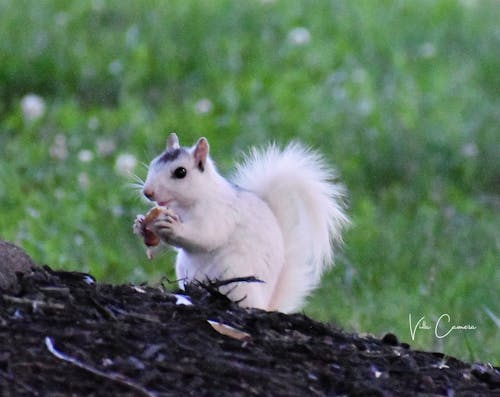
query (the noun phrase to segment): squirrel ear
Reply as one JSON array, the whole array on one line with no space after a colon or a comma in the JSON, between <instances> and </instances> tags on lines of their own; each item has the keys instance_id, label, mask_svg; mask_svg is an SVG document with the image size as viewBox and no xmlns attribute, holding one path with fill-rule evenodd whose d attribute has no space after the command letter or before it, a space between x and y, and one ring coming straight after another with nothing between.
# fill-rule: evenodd
<instances>
[{"instance_id":1,"label":"squirrel ear","mask_svg":"<svg viewBox=\"0 0 500 397\"><path fill-rule=\"evenodd\" d=\"M179 141L177 134L174 132L172 132L168 137L166 143L166 148L167 150L171 150L180 148Z\"/></svg>"},{"instance_id":2,"label":"squirrel ear","mask_svg":"<svg viewBox=\"0 0 500 397\"><path fill-rule=\"evenodd\" d=\"M200 138L196 144L194 151L194 157L196 165L199 169L199 170L203 172L204 171L206 162L208 158L209 152L209 146L208 142L206 138L202 137L203 138Z\"/></svg>"}]
</instances>

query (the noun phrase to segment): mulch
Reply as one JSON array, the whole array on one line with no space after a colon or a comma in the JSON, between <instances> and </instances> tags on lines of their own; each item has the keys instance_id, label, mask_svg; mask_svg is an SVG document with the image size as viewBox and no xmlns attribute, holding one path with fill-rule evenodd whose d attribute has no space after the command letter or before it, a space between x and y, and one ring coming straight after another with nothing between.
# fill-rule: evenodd
<instances>
[{"instance_id":1,"label":"mulch","mask_svg":"<svg viewBox=\"0 0 500 397\"><path fill-rule=\"evenodd\" d=\"M16 273L17 281L15 288L0 290L0 396L325 396L500 396L500 370L487 364L472 364L438 353L416 351L390 333L381 339L348 333L333 325L320 323L300 314L288 315L251 309L242 309L219 293L217 284L191 286L180 295L169 292L163 286L131 285L111 285L97 282L88 274L53 270L46 266Z\"/></svg>"}]
</instances>

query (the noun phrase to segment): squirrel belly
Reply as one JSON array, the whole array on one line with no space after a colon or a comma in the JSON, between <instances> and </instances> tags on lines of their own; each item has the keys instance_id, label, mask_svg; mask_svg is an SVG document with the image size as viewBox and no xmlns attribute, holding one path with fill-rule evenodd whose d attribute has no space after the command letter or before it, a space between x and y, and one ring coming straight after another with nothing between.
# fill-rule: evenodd
<instances>
[{"instance_id":1,"label":"squirrel belly","mask_svg":"<svg viewBox=\"0 0 500 397\"><path fill-rule=\"evenodd\" d=\"M181 287L192 281L219 281L243 277L255 277L263 282L240 282L222 287L221 291L243 306L286 312L295 311L303 305L308 294L319 284L322 274L334 262L332 244L341 242L341 231L349 222L343 210L343 187L333 182L334 174L318 153L293 142L282 150L273 145L263 150L254 150L237 169L230 182L220 175L210 157L208 141L203 137L191 148L180 147L177 134L170 134L165 151L151 162L143 189L144 195L159 205L168 207L167 214L158 218L148 227L165 243L177 248L176 272ZM135 224L135 231L144 229Z\"/></svg>"},{"instance_id":2,"label":"squirrel belly","mask_svg":"<svg viewBox=\"0 0 500 397\"><path fill-rule=\"evenodd\" d=\"M207 252L179 250L176 261L176 274L182 289L185 282L215 280L225 280L241 277L254 277L262 282L246 282L231 283L220 288L221 292L244 307L252 307L269 310L273 292L275 288L284 263L284 251L282 234L276 219L266 203L249 191L238 190L235 196L234 211L231 215L235 221L227 230L220 230L225 225L215 221L213 233L226 235L228 240Z\"/></svg>"}]
</instances>

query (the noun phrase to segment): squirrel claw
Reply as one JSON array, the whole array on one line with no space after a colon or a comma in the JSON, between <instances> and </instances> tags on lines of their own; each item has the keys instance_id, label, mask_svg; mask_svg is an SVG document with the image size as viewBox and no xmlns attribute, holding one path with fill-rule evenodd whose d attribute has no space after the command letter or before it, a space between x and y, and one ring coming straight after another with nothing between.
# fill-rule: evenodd
<instances>
[{"instance_id":1,"label":"squirrel claw","mask_svg":"<svg viewBox=\"0 0 500 397\"><path fill-rule=\"evenodd\" d=\"M145 216L143 215L137 215L133 225L133 230L134 234L141 236L144 236L144 229L143 225L145 218Z\"/></svg>"}]
</instances>

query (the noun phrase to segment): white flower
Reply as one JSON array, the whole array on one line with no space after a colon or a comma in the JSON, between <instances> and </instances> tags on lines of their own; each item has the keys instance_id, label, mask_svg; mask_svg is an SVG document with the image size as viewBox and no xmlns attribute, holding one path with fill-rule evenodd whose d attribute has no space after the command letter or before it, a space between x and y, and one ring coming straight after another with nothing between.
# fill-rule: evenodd
<instances>
[{"instance_id":1,"label":"white flower","mask_svg":"<svg viewBox=\"0 0 500 397\"><path fill-rule=\"evenodd\" d=\"M125 42L126 40L127 47L132 48L136 47L139 41L139 29L137 25L133 24L127 29L126 33L126 37Z\"/></svg>"},{"instance_id":2,"label":"white flower","mask_svg":"<svg viewBox=\"0 0 500 397\"><path fill-rule=\"evenodd\" d=\"M118 75L123 71L123 67L122 63L119 59L115 59L109 64L108 68L109 72L113 75Z\"/></svg>"},{"instance_id":3,"label":"white flower","mask_svg":"<svg viewBox=\"0 0 500 397\"><path fill-rule=\"evenodd\" d=\"M98 118L94 116L93 116L89 118L88 123L88 128L94 131L98 129L96 128L99 128L100 124L100 122Z\"/></svg>"},{"instance_id":4,"label":"white flower","mask_svg":"<svg viewBox=\"0 0 500 397\"><path fill-rule=\"evenodd\" d=\"M198 114L206 114L211 112L213 108L213 103L207 98L203 98L196 103L195 107Z\"/></svg>"},{"instance_id":5,"label":"white flower","mask_svg":"<svg viewBox=\"0 0 500 397\"><path fill-rule=\"evenodd\" d=\"M474 142L470 142L463 145L461 151L463 156L469 158L473 158L478 156L479 152L479 150L477 146Z\"/></svg>"},{"instance_id":6,"label":"white flower","mask_svg":"<svg viewBox=\"0 0 500 397\"><path fill-rule=\"evenodd\" d=\"M60 200L64 199L66 195L66 193L63 189L59 188L56 188L54 191L54 197Z\"/></svg>"},{"instance_id":7,"label":"white flower","mask_svg":"<svg viewBox=\"0 0 500 397\"><path fill-rule=\"evenodd\" d=\"M433 43L427 42L423 44L422 44L419 49L419 55L423 58L430 58L434 57L436 53L436 49Z\"/></svg>"},{"instance_id":8,"label":"white flower","mask_svg":"<svg viewBox=\"0 0 500 397\"><path fill-rule=\"evenodd\" d=\"M102 11L105 6L105 1L103 0L92 0L91 2L91 6L93 11Z\"/></svg>"},{"instance_id":9,"label":"white flower","mask_svg":"<svg viewBox=\"0 0 500 397\"><path fill-rule=\"evenodd\" d=\"M60 12L55 15L55 23L57 26L64 27L67 25L69 18L68 13L64 12Z\"/></svg>"},{"instance_id":10,"label":"white flower","mask_svg":"<svg viewBox=\"0 0 500 397\"><path fill-rule=\"evenodd\" d=\"M76 234L74 237L74 239L75 245L80 246L82 246L84 243L84 237L80 234Z\"/></svg>"},{"instance_id":11,"label":"white flower","mask_svg":"<svg viewBox=\"0 0 500 397\"><path fill-rule=\"evenodd\" d=\"M43 98L35 94L30 93L24 96L21 101L21 106L22 110L25 120L29 121L33 121L38 119L44 115L46 106Z\"/></svg>"},{"instance_id":12,"label":"white flower","mask_svg":"<svg viewBox=\"0 0 500 397\"><path fill-rule=\"evenodd\" d=\"M366 71L365 69L361 67L358 67L352 71L352 78L353 82L361 84L362 83L366 82L368 76Z\"/></svg>"},{"instance_id":13,"label":"white flower","mask_svg":"<svg viewBox=\"0 0 500 397\"><path fill-rule=\"evenodd\" d=\"M364 116L367 116L371 114L373 110L373 104L371 100L367 98L364 98L359 102L357 107L360 114Z\"/></svg>"},{"instance_id":14,"label":"white flower","mask_svg":"<svg viewBox=\"0 0 500 397\"><path fill-rule=\"evenodd\" d=\"M113 139L109 138L98 138L96 142L97 152L101 157L105 157L111 155L116 149L116 143Z\"/></svg>"},{"instance_id":15,"label":"white flower","mask_svg":"<svg viewBox=\"0 0 500 397\"><path fill-rule=\"evenodd\" d=\"M57 134L52 145L49 150L50 154L51 157L58 160L64 160L67 158L68 154L68 150L65 136L62 134Z\"/></svg>"},{"instance_id":16,"label":"white flower","mask_svg":"<svg viewBox=\"0 0 500 397\"><path fill-rule=\"evenodd\" d=\"M463 7L466 8L473 8L477 6L478 2L478 0L461 0L460 2Z\"/></svg>"},{"instance_id":17,"label":"white flower","mask_svg":"<svg viewBox=\"0 0 500 397\"><path fill-rule=\"evenodd\" d=\"M78 175L78 181L79 185L82 190L86 190L89 188L90 184L90 179L87 173L83 172Z\"/></svg>"},{"instance_id":18,"label":"white flower","mask_svg":"<svg viewBox=\"0 0 500 397\"><path fill-rule=\"evenodd\" d=\"M26 209L27 212L30 217L35 218L40 218L40 211L34 207L28 206Z\"/></svg>"},{"instance_id":19,"label":"white flower","mask_svg":"<svg viewBox=\"0 0 500 397\"><path fill-rule=\"evenodd\" d=\"M308 29L304 27L297 27L293 29L288 33L288 39L292 44L297 45L303 45L309 43L311 39L311 35Z\"/></svg>"},{"instance_id":20,"label":"white flower","mask_svg":"<svg viewBox=\"0 0 500 397\"><path fill-rule=\"evenodd\" d=\"M133 172L137 164L137 160L135 156L127 153L123 153L118 156L115 163L115 169L118 174L125 176L130 176Z\"/></svg>"},{"instance_id":21,"label":"white flower","mask_svg":"<svg viewBox=\"0 0 500 397\"><path fill-rule=\"evenodd\" d=\"M122 206L116 205L111 208L111 213L112 211L113 216L118 217L122 216L125 212L124 208Z\"/></svg>"},{"instance_id":22,"label":"white flower","mask_svg":"<svg viewBox=\"0 0 500 397\"><path fill-rule=\"evenodd\" d=\"M86 163L87 163L93 160L94 155L93 154L90 150L88 150L84 149L86 150L81 150L78 154L78 158L81 162Z\"/></svg>"}]
</instances>

